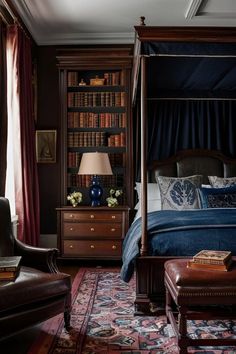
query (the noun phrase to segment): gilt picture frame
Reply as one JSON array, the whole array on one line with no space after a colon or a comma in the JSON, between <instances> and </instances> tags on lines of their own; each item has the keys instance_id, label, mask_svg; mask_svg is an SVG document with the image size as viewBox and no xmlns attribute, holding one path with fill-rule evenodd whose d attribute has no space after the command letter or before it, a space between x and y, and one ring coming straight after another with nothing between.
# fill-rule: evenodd
<instances>
[{"instance_id":1,"label":"gilt picture frame","mask_svg":"<svg viewBox=\"0 0 236 354\"><path fill-rule=\"evenodd\" d=\"M38 163L56 163L56 149L57 135L57 131L55 130L36 130L36 159Z\"/></svg>"}]
</instances>

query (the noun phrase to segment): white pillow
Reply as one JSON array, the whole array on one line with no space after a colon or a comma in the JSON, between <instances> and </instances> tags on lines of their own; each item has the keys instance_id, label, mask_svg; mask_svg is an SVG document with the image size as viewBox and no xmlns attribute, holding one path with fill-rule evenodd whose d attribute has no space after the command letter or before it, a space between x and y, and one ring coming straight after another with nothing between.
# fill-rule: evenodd
<instances>
[{"instance_id":1,"label":"white pillow","mask_svg":"<svg viewBox=\"0 0 236 354\"><path fill-rule=\"evenodd\" d=\"M156 181L156 183L148 183L147 186L147 200L153 200L160 199L160 191L159 186ZM135 190L137 191L138 196L138 200L142 199L141 198L141 184L140 182L136 182Z\"/></svg>"},{"instance_id":2,"label":"white pillow","mask_svg":"<svg viewBox=\"0 0 236 354\"><path fill-rule=\"evenodd\" d=\"M158 199L154 200L148 200L147 203L147 210L148 214L150 212L161 210L161 199ZM141 207L140 202L138 202L135 207L135 208L137 211L135 215L134 221L135 220L140 217L141 217Z\"/></svg>"},{"instance_id":3,"label":"white pillow","mask_svg":"<svg viewBox=\"0 0 236 354\"><path fill-rule=\"evenodd\" d=\"M154 211L161 210L161 205L160 192L159 187L157 183L148 183L147 186L147 211L148 213ZM141 206L140 202L141 198L141 184L140 182L136 182L135 190L137 191L138 197L138 202L135 206L135 210L137 210L134 220L135 220L140 217L141 217Z\"/></svg>"}]
</instances>

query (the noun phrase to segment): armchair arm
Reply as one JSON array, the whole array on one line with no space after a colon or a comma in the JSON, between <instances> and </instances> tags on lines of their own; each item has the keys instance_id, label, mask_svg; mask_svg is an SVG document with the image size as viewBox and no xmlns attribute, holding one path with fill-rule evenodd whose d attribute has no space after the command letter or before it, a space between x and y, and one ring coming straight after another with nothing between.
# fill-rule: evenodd
<instances>
[{"instance_id":1,"label":"armchair arm","mask_svg":"<svg viewBox=\"0 0 236 354\"><path fill-rule=\"evenodd\" d=\"M15 238L14 243L14 251L15 255L23 256L22 257L21 264L26 266L31 267L38 269L42 271L53 273L58 273L59 271L56 262L57 257L59 253L58 249L56 248L40 248L27 245Z\"/></svg>"}]
</instances>

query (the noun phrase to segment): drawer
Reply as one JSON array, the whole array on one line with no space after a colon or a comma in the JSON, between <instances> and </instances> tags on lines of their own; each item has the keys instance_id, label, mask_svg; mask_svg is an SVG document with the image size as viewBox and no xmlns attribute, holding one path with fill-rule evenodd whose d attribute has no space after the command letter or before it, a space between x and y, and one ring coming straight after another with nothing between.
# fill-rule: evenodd
<instances>
[{"instance_id":1,"label":"drawer","mask_svg":"<svg viewBox=\"0 0 236 354\"><path fill-rule=\"evenodd\" d=\"M105 236L122 237L122 225L119 223L64 223L64 236Z\"/></svg>"},{"instance_id":2,"label":"drawer","mask_svg":"<svg viewBox=\"0 0 236 354\"><path fill-rule=\"evenodd\" d=\"M104 221L121 222L122 220L122 212L120 211L116 211L112 212L108 211L109 212L101 211L102 212L96 211L78 211L73 212L63 212L63 220L66 221L86 221L88 222L89 220L93 221L95 220L100 221Z\"/></svg>"},{"instance_id":3,"label":"drawer","mask_svg":"<svg viewBox=\"0 0 236 354\"><path fill-rule=\"evenodd\" d=\"M121 241L112 241L114 240L108 241L103 241L105 240L97 241L91 240L87 241L79 240L67 240L69 241L64 241L64 255L75 256L82 256L87 257L108 256L112 258L114 256L121 256Z\"/></svg>"}]
</instances>

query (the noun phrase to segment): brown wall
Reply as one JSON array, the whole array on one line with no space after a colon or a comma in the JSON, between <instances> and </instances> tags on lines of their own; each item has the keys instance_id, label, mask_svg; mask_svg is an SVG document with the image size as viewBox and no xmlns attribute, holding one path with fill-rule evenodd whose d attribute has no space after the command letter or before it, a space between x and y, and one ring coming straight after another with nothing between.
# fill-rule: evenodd
<instances>
[{"instance_id":1,"label":"brown wall","mask_svg":"<svg viewBox=\"0 0 236 354\"><path fill-rule=\"evenodd\" d=\"M38 102L37 123L36 128L49 130L53 129L57 129L57 158L56 163L38 163L39 186L40 196L40 215L41 223L40 230L41 234L56 234L56 213L55 209L60 203L60 119L59 112L60 114L59 96L58 71L56 63L56 46L42 46L37 48L37 66L38 88Z\"/></svg>"}]
</instances>

